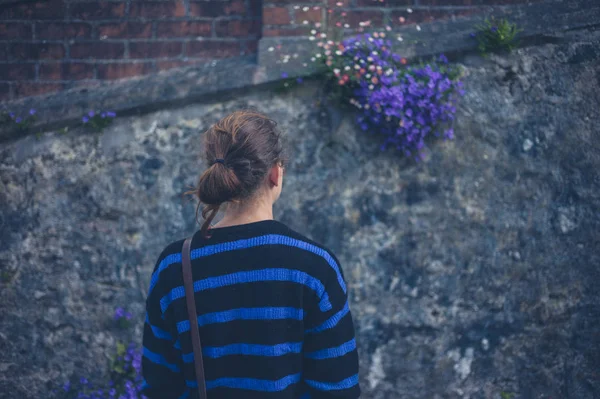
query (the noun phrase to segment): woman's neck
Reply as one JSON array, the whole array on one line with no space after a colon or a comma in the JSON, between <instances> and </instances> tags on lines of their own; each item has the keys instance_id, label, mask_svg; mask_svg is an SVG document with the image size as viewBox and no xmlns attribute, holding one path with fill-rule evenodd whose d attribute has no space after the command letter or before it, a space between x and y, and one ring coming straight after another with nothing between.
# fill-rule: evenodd
<instances>
[{"instance_id":1,"label":"woman's neck","mask_svg":"<svg viewBox=\"0 0 600 399\"><path fill-rule=\"evenodd\" d=\"M253 201L250 203L241 204L237 205L232 203L228 204L223 218L213 226L217 228L251 223L266 220L273 220L273 206L265 201Z\"/></svg>"}]
</instances>

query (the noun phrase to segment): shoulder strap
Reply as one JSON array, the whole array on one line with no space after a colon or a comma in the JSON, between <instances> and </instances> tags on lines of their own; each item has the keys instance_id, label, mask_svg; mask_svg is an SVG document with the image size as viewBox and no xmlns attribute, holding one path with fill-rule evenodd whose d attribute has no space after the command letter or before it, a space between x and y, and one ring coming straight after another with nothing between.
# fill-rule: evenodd
<instances>
[{"instance_id":1,"label":"shoulder strap","mask_svg":"<svg viewBox=\"0 0 600 399\"><path fill-rule=\"evenodd\" d=\"M191 243L191 237L185 240L183 245L182 258L183 276L188 314L190 325L191 338L193 349L196 379L198 384L199 399L206 399L206 388L204 371L201 344L198 326L192 275L190 255Z\"/></svg>"}]
</instances>

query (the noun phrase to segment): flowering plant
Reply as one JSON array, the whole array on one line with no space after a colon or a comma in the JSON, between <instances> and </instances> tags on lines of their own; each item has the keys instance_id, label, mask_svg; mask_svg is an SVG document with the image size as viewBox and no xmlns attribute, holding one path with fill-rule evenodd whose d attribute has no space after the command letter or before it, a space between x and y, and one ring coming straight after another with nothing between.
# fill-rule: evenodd
<instances>
[{"instance_id":1,"label":"flowering plant","mask_svg":"<svg viewBox=\"0 0 600 399\"><path fill-rule=\"evenodd\" d=\"M131 313L127 312L126 310L121 307L117 307L115 311L114 318L114 320L118 322L118 323L121 328L125 328L129 326L130 321L132 317Z\"/></svg>"},{"instance_id":2,"label":"flowering plant","mask_svg":"<svg viewBox=\"0 0 600 399\"><path fill-rule=\"evenodd\" d=\"M340 41L322 41L316 44L321 48L314 58L322 60L331 89L360 111L356 121L362 129L379 133L385 136L381 149L392 146L409 156L414 156L417 160L422 159L426 138L432 135L451 139L454 135L452 124L455 116L457 97L464 94L463 86L459 79L459 70L449 64L444 55L428 63L409 66L407 60L392 51L390 40L386 39L386 32L363 33Z\"/></svg>"},{"instance_id":3,"label":"flowering plant","mask_svg":"<svg viewBox=\"0 0 600 399\"><path fill-rule=\"evenodd\" d=\"M13 112L9 112L5 110L0 112L0 125L9 124L21 131L25 130L31 126L37 119L36 110L31 108L25 116L17 115Z\"/></svg>"},{"instance_id":4,"label":"flowering plant","mask_svg":"<svg viewBox=\"0 0 600 399\"><path fill-rule=\"evenodd\" d=\"M81 377L73 382L69 381L64 384L60 389L54 391L54 397L58 397L68 399L147 399L141 392L143 380L141 367L142 357L141 351L135 343L131 343L126 346L123 342L118 342L116 346L116 354L111 358L110 371L110 380L108 386L96 387L85 377ZM119 306L115 311L114 320L118 322L131 320L132 315Z\"/></svg>"},{"instance_id":5,"label":"flowering plant","mask_svg":"<svg viewBox=\"0 0 600 399\"><path fill-rule=\"evenodd\" d=\"M82 123L87 127L93 130L100 131L112 123L114 118L116 117L116 113L109 111L102 111L104 112L90 110L87 114L82 117Z\"/></svg>"}]
</instances>

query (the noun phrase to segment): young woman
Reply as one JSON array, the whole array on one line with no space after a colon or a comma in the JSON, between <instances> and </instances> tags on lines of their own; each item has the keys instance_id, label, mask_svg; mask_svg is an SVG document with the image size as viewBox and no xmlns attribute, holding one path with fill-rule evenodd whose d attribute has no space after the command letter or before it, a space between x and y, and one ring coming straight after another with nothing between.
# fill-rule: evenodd
<instances>
[{"instance_id":1,"label":"young woman","mask_svg":"<svg viewBox=\"0 0 600 399\"><path fill-rule=\"evenodd\" d=\"M358 379L358 360L353 323L347 300L347 286L339 262L331 252L273 219L273 204L281 194L284 171L282 142L275 122L264 115L249 111L238 111L222 119L205 133L205 153L210 166L200 177L197 189L192 191L206 206L202 213L205 220L201 230L193 235L191 246L191 263L208 398L262 398L358 398L360 394ZM146 305L147 312L143 338L143 394L149 398L194 398L198 396L193 354L182 273L182 239L167 246L159 256L152 275ZM210 224L222 204L227 204L224 216L215 226Z\"/></svg>"}]
</instances>

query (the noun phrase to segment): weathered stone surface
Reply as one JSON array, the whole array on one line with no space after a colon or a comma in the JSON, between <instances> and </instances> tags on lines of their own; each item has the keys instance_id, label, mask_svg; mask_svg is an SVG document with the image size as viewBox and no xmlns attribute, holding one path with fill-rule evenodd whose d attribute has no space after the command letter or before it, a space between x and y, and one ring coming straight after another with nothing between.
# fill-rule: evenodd
<instances>
[{"instance_id":1,"label":"weathered stone surface","mask_svg":"<svg viewBox=\"0 0 600 399\"><path fill-rule=\"evenodd\" d=\"M566 35L564 43L532 47L503 58L465 58L467 94L462 103L454 141L434 143L426 161L417 165L392 153L379 153L377 138L355 130L350 116L317 104L319 85L309 85L284 95L257 89L221 103L208 103L120 118L100 135L74 130L63 136L49 131L38 141L32 136L0 147L0 273L0 398L44 398L49 387L77 374L102 380L116 341L130 337L140 341L145 292L155 260L166 244L194 232L194 203L183 200L181 194L194 184L204 166L199 159L202 131L218 118L240 107L255 106L275 117L288 134L293 156L276 216L281 220L336 251L348 278L361 355L361 378L365 398L501 398L583 398L600 398L600 268L600 147L597 140L600 121L600 41L597 31ZM111 320L115 306L125 306L138 318L132 331L119 331Z\"/></svg>"}]
</instances>

